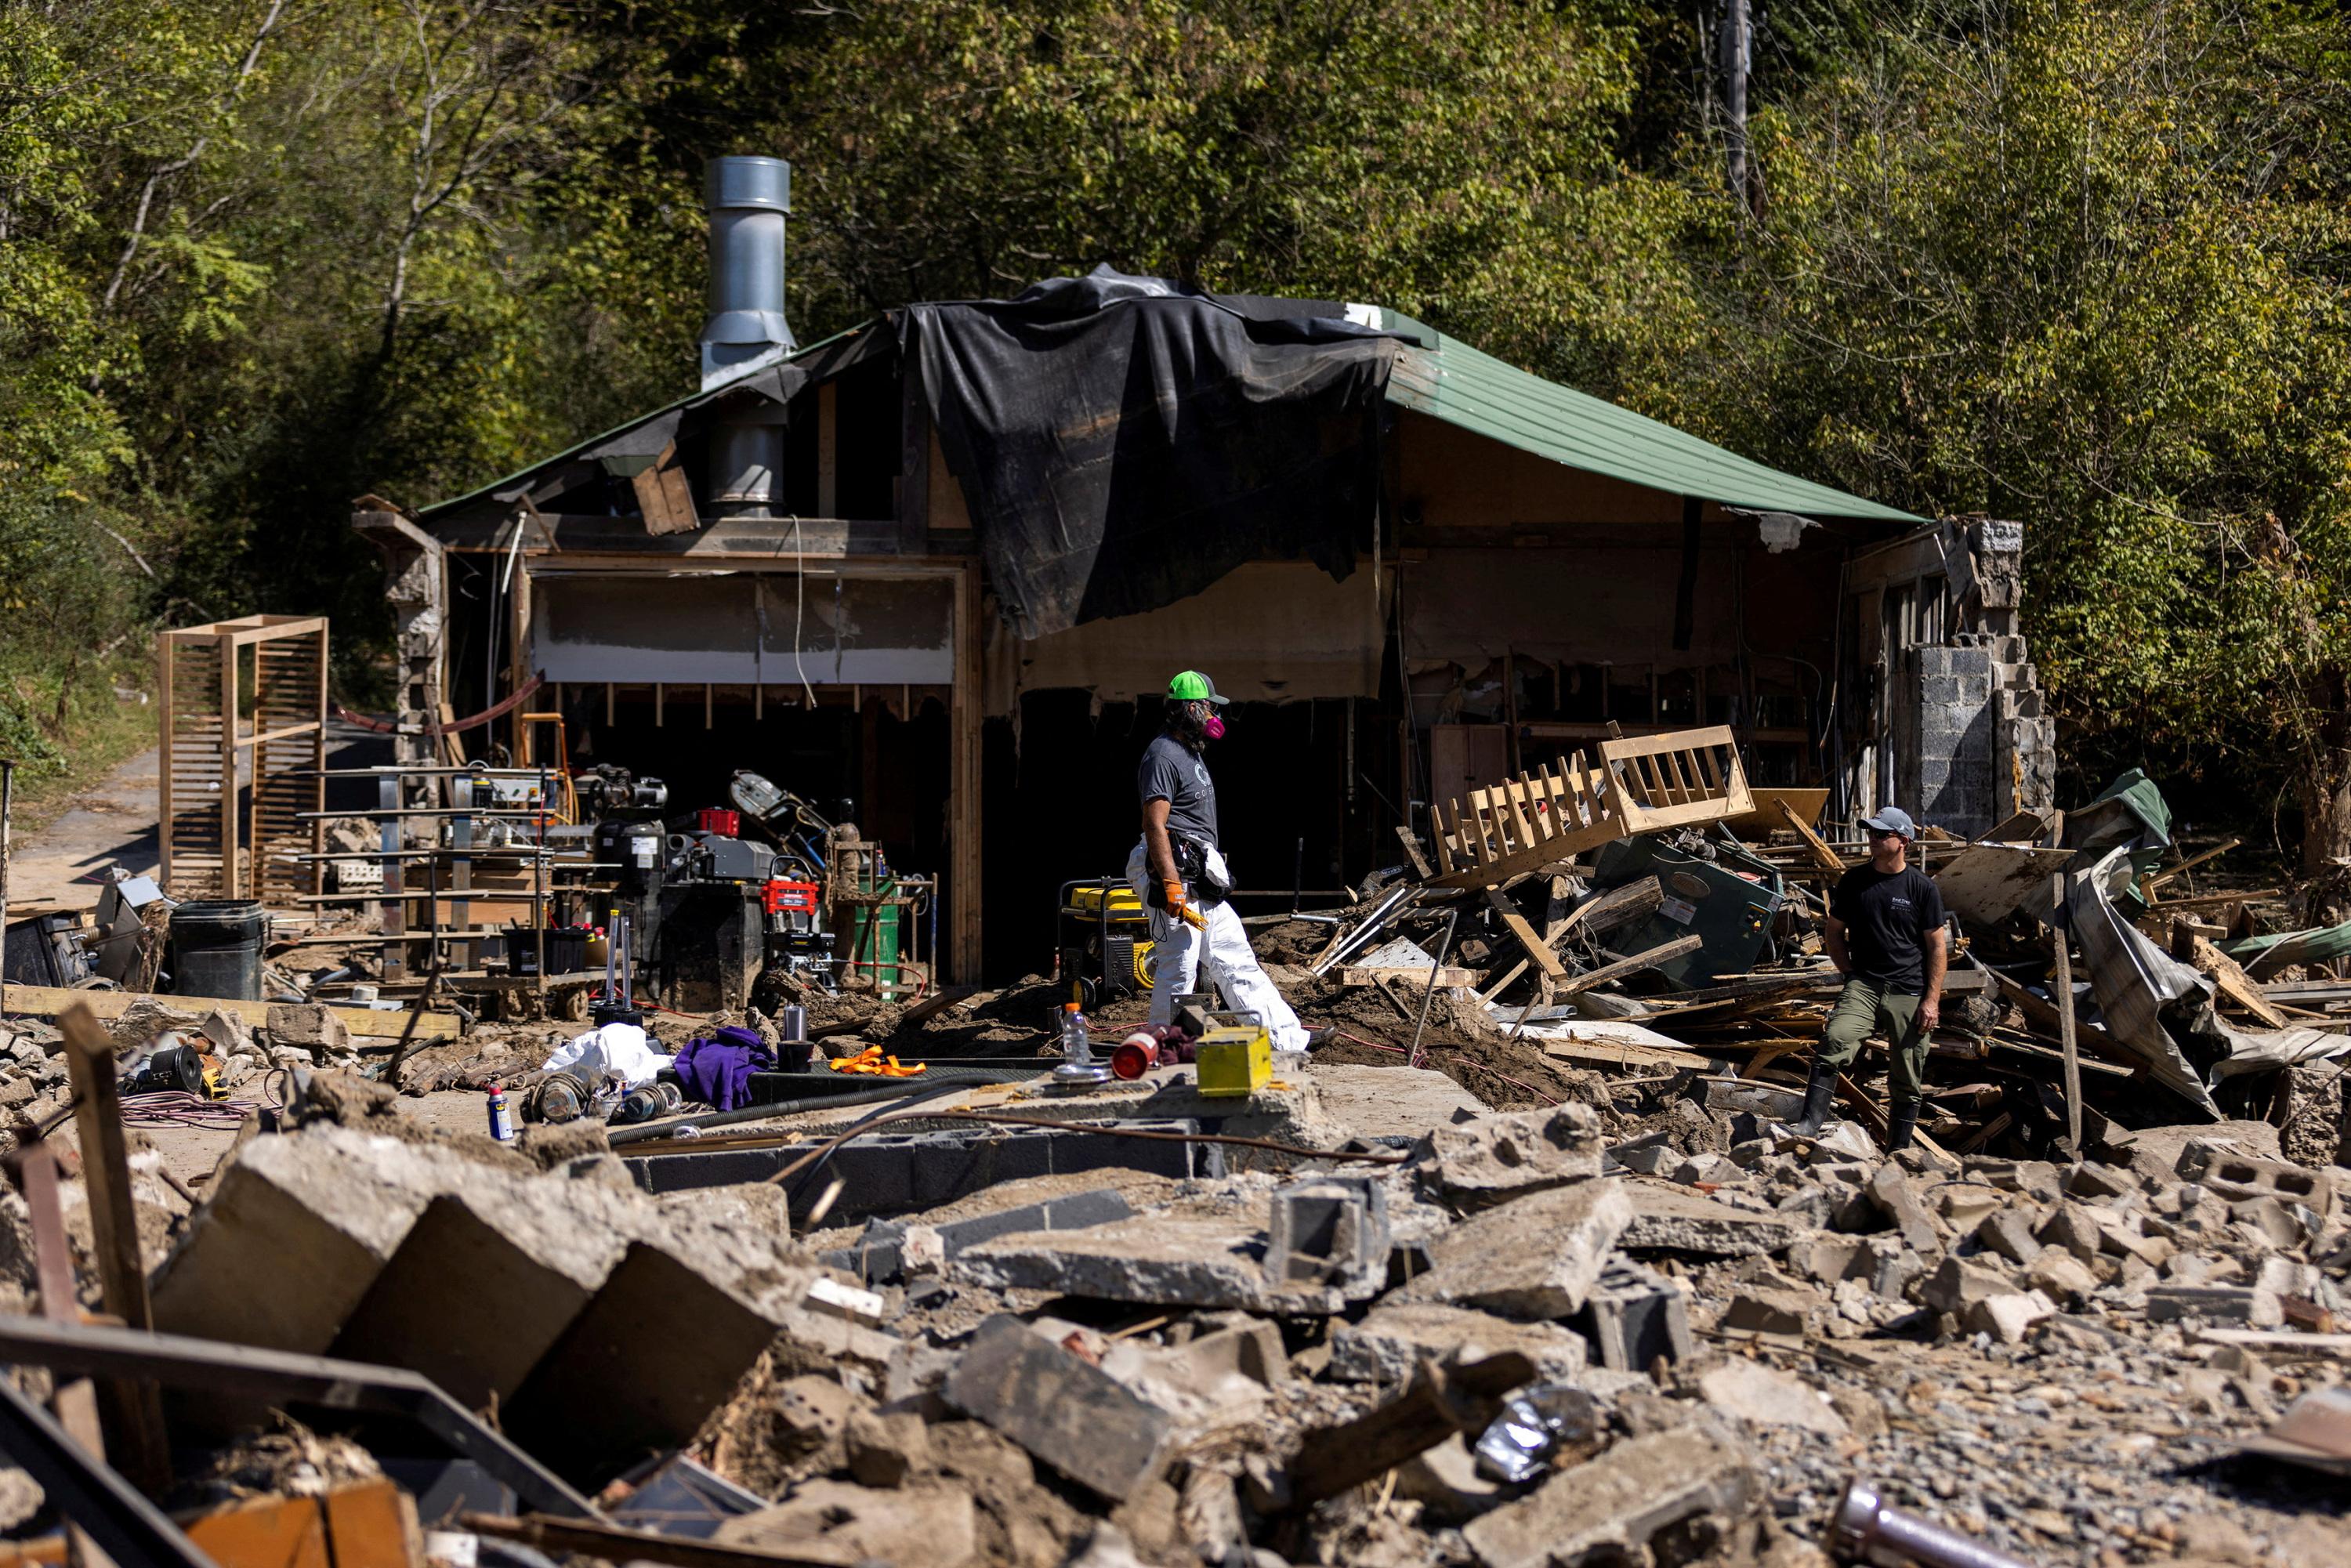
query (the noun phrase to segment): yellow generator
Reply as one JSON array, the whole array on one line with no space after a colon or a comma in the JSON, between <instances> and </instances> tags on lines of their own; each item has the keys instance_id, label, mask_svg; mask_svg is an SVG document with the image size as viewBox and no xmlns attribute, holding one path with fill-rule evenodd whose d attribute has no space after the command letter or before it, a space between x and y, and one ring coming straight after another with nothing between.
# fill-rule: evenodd
<instances>
[{"instance_id":1,"label":"yellow generator","mask_svg":"<svg viewBox=\"0 0 2351 1568\"><path fill-rule=\"evenodd\" d=\"M1102 1002L1151 988L1153 978L1149 913L1124 879L1106 877L1062 883L1059 895L1058 978L1084 1011L1091 1012Z\"/></svg>"}]
</instances>

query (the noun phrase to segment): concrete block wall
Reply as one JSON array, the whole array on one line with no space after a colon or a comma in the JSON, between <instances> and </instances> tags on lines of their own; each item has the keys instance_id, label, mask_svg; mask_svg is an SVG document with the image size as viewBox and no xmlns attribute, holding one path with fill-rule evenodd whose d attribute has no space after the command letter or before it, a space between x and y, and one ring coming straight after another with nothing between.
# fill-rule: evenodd
<instances>
[{"instance_id":1,"label":"concrete block wall","mask_svg":"<svg viewBox=\"0 0 2351 1568\"><path fill-rule=\"evenodd\" d=\"M1900 751L1903 792L1917 818L1964 838L1980 834L2018 810L2049 804L2054 790L2054 734L2022 635L1962 633L1945 644L1910 649L1906 696L1910 718Z\"/></svg>"}]
</instances>

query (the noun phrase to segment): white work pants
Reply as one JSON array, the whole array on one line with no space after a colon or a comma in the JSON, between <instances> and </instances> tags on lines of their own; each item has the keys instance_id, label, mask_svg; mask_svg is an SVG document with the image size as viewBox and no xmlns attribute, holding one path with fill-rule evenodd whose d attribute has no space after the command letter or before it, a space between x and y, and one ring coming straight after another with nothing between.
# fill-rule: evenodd
<instances>
[{"instance_id":1,"label":"white work pants","mask_svg":"<svg viewBox=\"0 0 2351 1568\"><path fill-rule=\"evenodd\" d=\"M1274 1050L1303 1051L1307 1047L1307 1031L1257 961L1239 918L1227 900L1197 909L1207 924L1205 932L1151 906L1154 878L1148 871L1146 848L1138 842L1126 867L1130 883L1150 910L1155 976L1150 1018L1153 1023L1171 1023L1176 997L1195 991L1204 961L1209 979L1221 990L1231 1010L1256 1013L1265 1025ZM1226 874L1218 852L1211 851L1218 876Z\"/></svg>"}]
</instances>

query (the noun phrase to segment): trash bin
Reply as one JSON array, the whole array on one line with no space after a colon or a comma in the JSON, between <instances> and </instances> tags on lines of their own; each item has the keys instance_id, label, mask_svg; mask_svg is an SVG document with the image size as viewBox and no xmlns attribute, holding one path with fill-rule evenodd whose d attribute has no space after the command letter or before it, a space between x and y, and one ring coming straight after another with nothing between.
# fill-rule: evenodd
<instances>
[{"instance_id":1,"label":"trash bin","mask_svg":"<svg viewBox=\"0 0 2351 1568\"><path fill-rule=\"evenodd\" d=\"M193 901L181 904L172 914L169 928L169 968L175 995L252 1000L263 1000L261 961L269 919L262 904L253 901Z\"/></svg>"}]
</instances>

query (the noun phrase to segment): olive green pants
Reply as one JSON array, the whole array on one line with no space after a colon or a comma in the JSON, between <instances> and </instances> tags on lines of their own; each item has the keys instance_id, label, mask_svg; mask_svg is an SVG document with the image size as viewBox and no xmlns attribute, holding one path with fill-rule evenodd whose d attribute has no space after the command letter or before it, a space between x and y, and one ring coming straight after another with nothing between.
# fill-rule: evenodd
<instances>
[{"instance_id":1,"label":"olive green pants","mask_svg":"<svg viewBox=\"0 0 2351 1568\"><path fill-rule=\"evenodd\" d=\"M1923 1071L1928 1043L1925 1031L1917 1028L1920 996L1893 990L1856 977L1847 979L1824 1030L1817 1053L1820 1060L1842 1072L1853 1062L1872 1033L1883 1035L1892 1047L1889 1074L1890 1098L1896 1101L1917 1099L1923 1092Z\"/></svg>"}]
</instances>

